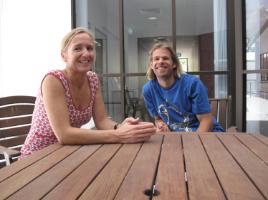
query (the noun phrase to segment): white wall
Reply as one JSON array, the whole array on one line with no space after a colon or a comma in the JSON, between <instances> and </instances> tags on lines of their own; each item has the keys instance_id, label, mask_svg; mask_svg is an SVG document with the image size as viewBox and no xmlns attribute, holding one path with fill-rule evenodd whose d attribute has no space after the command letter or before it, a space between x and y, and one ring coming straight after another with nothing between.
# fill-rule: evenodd
<instances>
[{"instance_id":1,"label":"white wall","mask_svg":"<svg viewBox=\"0 0 268 200\"><path fill-rule=\"evenodd\" d=\"M47 71L53 69L62 69L64 66L60 56L60 43L62 38L67 32L71 30L71 1L59 0L47 0L43 1L37 0L27 0L23 1L19 0L0 0L0 15L1 19L0 28L0 96L17 95L36 95L42 78Z\"/></svg>"}]
</instances>

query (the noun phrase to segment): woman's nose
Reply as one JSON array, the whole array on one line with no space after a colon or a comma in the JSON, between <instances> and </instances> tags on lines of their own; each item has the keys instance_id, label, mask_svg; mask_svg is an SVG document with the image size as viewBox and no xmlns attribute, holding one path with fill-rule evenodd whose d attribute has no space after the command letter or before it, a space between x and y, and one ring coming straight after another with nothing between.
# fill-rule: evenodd
<instances>
[{"instance_id":1,"label":"woman's nose","mask_svg":"<svg viewBox=\"0 0 268 200\"><path fill-rule=\"evenodd\" d=\"M91 50L89 50L85 48L84 50L83 48L82 54L85 55L91 55L92 54L93 56L93 51Z\"/></svg>"}]
</instances>

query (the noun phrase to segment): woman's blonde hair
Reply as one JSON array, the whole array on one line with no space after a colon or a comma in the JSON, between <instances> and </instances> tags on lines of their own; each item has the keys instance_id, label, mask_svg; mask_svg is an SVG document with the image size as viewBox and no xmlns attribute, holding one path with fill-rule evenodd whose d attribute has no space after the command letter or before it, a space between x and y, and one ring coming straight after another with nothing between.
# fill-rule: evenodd
<instances>
[{"instance_id":1,"label":"woman's blonde hair","mask_svg":"<svg viewBox=\"0 0 268 200\"><path fill-rule=\"evenodd\" d=\"M62 40L61 45L61 52L64 52L71 42L74 37L79 34L84 33L88 34L88 35L93 42L94 52L95 54L95 39L92 33L87 29L83 27L78 27L73 29L68 33L66 34Z\"/></svg>"},{"instance_id":2,"label":"woman's blonde hair","mask_svg":"<svg viewBox=\"0 0 268 200\"><path fill-rule=\"evenodd\" d=\"M173 65L175 65L175 68L173 70L175 78L176 77L180 76L180 75L182 72L181 64L180 63L175 52L174 51L171 46L170 46L166 43L156 43L151 49L149 52L148 66L147 73L147 78L150 80L156 79L156 75L155 74L151 68L151 63L153 59L153 52L158 49L165 49L169 51L171 56L172 62L173 60Z\"/></svg>"}]
</instances>

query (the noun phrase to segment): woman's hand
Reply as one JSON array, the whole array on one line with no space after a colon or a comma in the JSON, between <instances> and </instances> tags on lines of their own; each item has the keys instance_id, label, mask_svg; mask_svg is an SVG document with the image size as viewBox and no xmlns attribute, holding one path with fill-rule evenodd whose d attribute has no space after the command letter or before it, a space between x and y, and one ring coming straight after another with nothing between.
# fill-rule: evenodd
<instances>
[{"instance_id":1,"label":"woman's hand","mask_svg":"<svg viewBox=\"0 0 268 200\"><path fill-rule=\"evenodd\" d=\"M126 124L137 124L141 121L139 121L139 118L138 118L129 117L127 118L120 124L119 125L118 127L123 125Z\"/></svg>"},{"instance_id":2,"label":"woman's hand","mask_svg":"<svg viewBox=\"0 0 268 200\"><path fill-rule=\"evenodd\" d=\"M124 120L118 127L115 134L118 139L120 143L136 143L146 141L150 139L150 137L156 133L156 129L154 125L152 123L146 122L139 122L139 119L129 118L128 118Z\"/></svg>"}]
</instances>

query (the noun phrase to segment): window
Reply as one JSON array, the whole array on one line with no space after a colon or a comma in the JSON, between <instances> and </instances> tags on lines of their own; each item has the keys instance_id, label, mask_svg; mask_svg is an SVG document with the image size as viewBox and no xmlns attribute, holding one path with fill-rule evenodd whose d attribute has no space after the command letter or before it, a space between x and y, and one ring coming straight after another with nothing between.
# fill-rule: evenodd
<instances>
[{"instance_id":1,"label":"window","mask_svg":"<svg viewBox=\"0 0 268 200\"><path fill-rule=\"evenodd\" d=\"M268 57L268 49L267 45L268 37L268 25L267 21L268 15L268 0L259 0L255 1L247 0L245 1L246 21L246 66L245 70L246 78L246 129L247 132L256 132L264 134L267 134L268 124Z\"/></svg>"}]
</instances>

